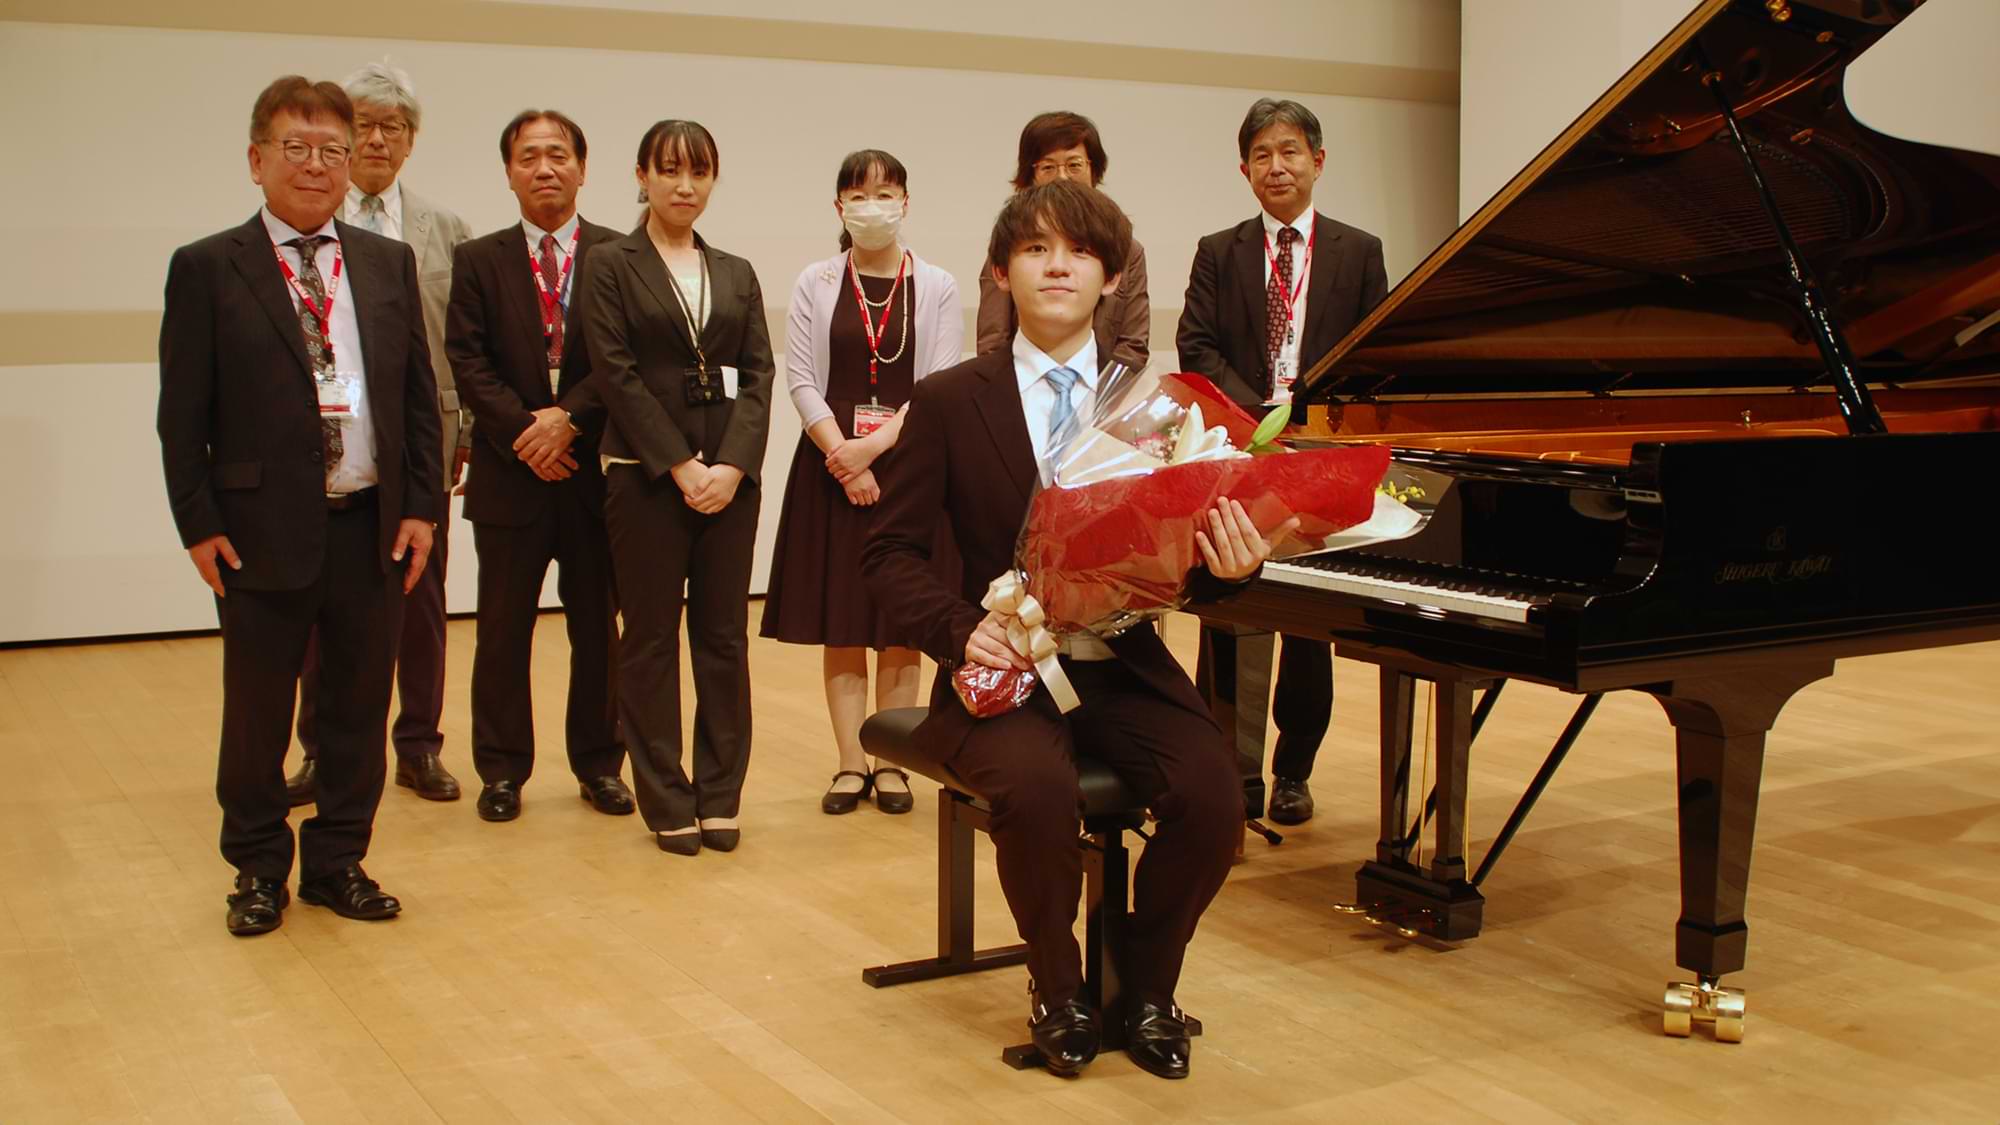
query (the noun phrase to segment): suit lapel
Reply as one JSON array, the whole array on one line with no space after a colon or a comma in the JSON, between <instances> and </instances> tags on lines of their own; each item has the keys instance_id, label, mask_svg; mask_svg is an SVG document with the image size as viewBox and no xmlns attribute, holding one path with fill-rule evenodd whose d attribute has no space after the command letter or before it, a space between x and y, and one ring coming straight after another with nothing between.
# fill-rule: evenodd
<instances>
[{"instance_id":1,"label":"suit lapel","mask_svg":"<svg viewBox=\"0 0 2000 1125\"><path fill-rule=\"evenodd\" d=\"M586 347L585 326L581 316L579 296L585 283L585 270L593 248L602 243L617 241L618 233L579 218L579 236L575 253L576 259L571 268L569 301L565 312L564 363L567 368L575 351Z\"/></svg>"},{"instance_id":2,"label":"suit lapel","mask_svg":"<svg viewBox=\"0 0 2000 1125\"><path fill-rule=\"evenodd\" d=\"M542 314L539 293L531 275L524 228L518 224L502 233L496 248L500 290L510 318L519 324L521 341L527 355L536 357L536 368L546 368L546 351L542 330Z\"/></svg>"},{"instance_id":3,"label":"suit lapel","mask_svg":"<svg viewBox=\"0 0 2000 1125\"><path fill-rule=\"evenodd\" d=\"M700 334L703 352L714 347L724 319L720 314L724 294L728 295L733 312L735 294L733 288L725 283L725 279L734 279L733 268L729 265L727 256L710 248L697 233L696 238L707 263L707 289L708 317L701 327Z\"/></svg>"},{"instance_id":4,"label":"suit lapel","mask_svg":"<svg viewBox=\"0 0 2000 1125\"><path fill-rule=\"evenodd\" d=\"M629 257L635 272L650 293L688 344L691 352L695 347L695 337L674 293L665 265L651 241L646 229L642 226L624 239L620 246Z\"/></svg>"},{"instance_id":5,"label":"suit lapel","mask_svg":"<svg viewBox=\"0 0 2000 1125\"><path fill-rule=\"evenodd\" d=\"M1324 216L1315 216L1314 242L1310 269L1306 331L1301 339L1302 349L1299 358L1299 373L1306 371L1339 341L1322 339L1323 329L1331 312L1334 282L1337 276L1342 248L1340 244L1341 234L1337 225ZM1309 348L1314 354L1305 354Z\"/></svg>"},{"instance_id":6,"label":"suit lapel","mask_svg":"<svg viewBox=\"0 0 2000 1125\"><path fill-rule=\"evenodd\" d=\"M434 266L430 259L434 252L430 237L434 224L434 215L430 206L405 188L402 192L403 226L403 240L413 248L416 258L417 268L420 276Z\"/></svg>"},{"instance_id":7,"label":"suit lapel","mask_svg":"<svg viewBox=\"0 0 2000 1125\"><path fill-rule=\"evenodd\" d=\"M1019 495L1020 502L1025 505L1032 495L1039 478L1018 384L1014 374L1011 349L989 352L981 373L988 383L975 398L980 414L994 443L1000 464Z\"/></svg>"},{"instance_id":8,"label":"suit lapel","mask_svg":"<svg viewBox=\"0 0 2000 1125\"><path fill-rule=\"evenodd\" d=\"M388 346L381 313L400 280L390 255L381 252L384 245L394 246L393 239L380 243L353 237L356 231L337 221L336 230L342 241L363 355L364 371L372 412L380 418L385 396L396 397L397 391L388 384L389 375L380 359Z\"/></svg>"},{"instance_id":9,"label":"suit lapel","mask_svg":"<svg viewBox=\"0 0 2000 1125\"><path fill-rule=\"evenodd\" d=\"M1264 243L1261 219L1253 219L1238 227L1232 252L1233 264L1244 301L1245 321L1252 330L1251 338L1260 384L1256 389L1269 392L1270 368L1266 345L1269 329L1266 281L1264 275Z\"/></svg>"},{"instance_id":10,"label":"suit lapel","mask_svg":"<svg viewBox=\"0 0 2000 1125\"><path fill-rule=\"evenodd\" d=\"M293 304L260 213L241 229L233 256L233 262L253 297L270 319L274 328L296 358L301 374L310 377L311 367L298 314Z\"/></svg>"}]
</instances>

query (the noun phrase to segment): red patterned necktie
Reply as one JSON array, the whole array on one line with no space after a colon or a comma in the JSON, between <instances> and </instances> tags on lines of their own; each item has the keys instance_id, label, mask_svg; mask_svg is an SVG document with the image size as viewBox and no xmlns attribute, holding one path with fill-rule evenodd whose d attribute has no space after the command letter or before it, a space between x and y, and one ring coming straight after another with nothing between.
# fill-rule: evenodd
<instances>
[{"instance_id":1,"label":"red patterned necktie","mask_svg":"<svg viewBox=\"0 0 2000 1125\"><path fill-rule=\"evenodd\" d=\"M1289 324L1288 315L1291 297L1295 295L1292 285L1293 275L1293 244L1299 237L1298 230L1286 225L1279 232L1279 246L1267 288L1267 352L1268 368L1275 377L1277 359L1285 341Z\"/></svg>"},{"instance_id":2,"label":"red patterned necktie","mask_svg":"<svg viewBox=\"0 0 2000 1125\"><path fill-rule=\"evenodd\" d=\"M327 333L331 325L324 325L305 301L301 301L298 313L309 359L316 379L330 378L333 374L333 350ZM327 309L327 296L324 283L316 261L316 253L319 246L336 240L326 236L303 236L284 243L298 250L300 260L299 285L312 304ZM325 477L330 484L344 451L344 445L340 422L334 418L321 416Z\"/></svg>"},{"instance_id":3,"label":"red patterned necktie","mask_svg":"<svg viewBox=\"0 0 2000 1125\"><path fill-rule=\"evenodd\" d=\"M548 362L551 369L560 368L563 352L563 311L560 303L562 279L557 260L557 242L552 234L544 233L539 244L539 271L549 294L544 303ZM548 315L553 304L553 316Z\"/></svg>"}]
</instances>

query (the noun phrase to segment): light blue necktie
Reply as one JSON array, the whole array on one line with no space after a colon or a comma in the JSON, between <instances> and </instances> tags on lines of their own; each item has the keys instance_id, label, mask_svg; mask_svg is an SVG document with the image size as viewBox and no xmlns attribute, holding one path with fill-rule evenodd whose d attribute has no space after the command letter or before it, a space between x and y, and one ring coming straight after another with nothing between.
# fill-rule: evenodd
<instances>
[{"instance_id":1,"label":"light blue necktie","mask_svg":"<svg viewBox=\"0 0 2000 1125\"><path fill-rule=\"evenodd\" d=\"M365 229L378 234L385 233L385 206L379 195L364 194L359 202L357 224Z\"/></svg>"},{"instance_id":2,"label":"light blue necktie","mask_svg":"<svg viewBox=\"0 0 2000 1125\"><path fill-rule=\"evenodd\" d=\"M1067 367L1059 366L1048 371L1044 376L1056 391L1056 401L1049 417L1045 454L1053 454L1066 428L1072 420L1075 409L1070 397L1071 391L1080 377L1077 372Z\"/></svg>"}]
</instances>

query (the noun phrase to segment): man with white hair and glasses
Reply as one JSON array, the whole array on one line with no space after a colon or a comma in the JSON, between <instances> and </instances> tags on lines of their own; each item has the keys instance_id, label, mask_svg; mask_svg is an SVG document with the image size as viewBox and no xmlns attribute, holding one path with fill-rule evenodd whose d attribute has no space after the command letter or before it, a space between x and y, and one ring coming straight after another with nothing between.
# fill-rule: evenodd
<instances>
[{"instance_id":1,"label":"man with white hair and glasses","mask_svg":"<svg viewBox=\"0 0 2000 1125\"><path fill-rule=\"evenodd\" d=\"M385 63L369 63L350 74L341 84L354 106L354 151L350 161L350 186L339 216L347 223L409 244L415 253L424 323L437 387L447 490L457 483L470 447L470 417L462 411L444 346L445 310L449 298L453 249L473 236L463 219L408 190L398 179L421 125L422 109L406 72ZM396 783L429 800L448 801L460 798L459 782L440 763L445 656L445 576L449 517L439 519L431 561L406 605L396 671L401 707L391 737L397 756ZM313 646L302 674L298 734L306 758L299 771L286 782L294 806L316 799L318 646Z\"/></svg>"}]
</instances>

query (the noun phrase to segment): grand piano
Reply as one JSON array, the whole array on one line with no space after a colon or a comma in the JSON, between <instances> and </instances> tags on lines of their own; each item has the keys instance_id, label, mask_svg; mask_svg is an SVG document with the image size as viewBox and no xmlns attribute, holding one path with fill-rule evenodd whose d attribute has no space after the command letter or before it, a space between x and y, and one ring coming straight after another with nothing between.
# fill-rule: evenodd
<instances>
[{"instance_id":1,"label":"grand piano","mask_svg":"<svg viewBox=\"0 0 2000 1125\"><path fill-rule=\"evenodd\" d=\"M1766 736L1788 699L1843 657L2000 638L2000 569L1988 538L2000 524L2000 157L1896 140L1859 124L1842 95L1846 67L1911 13L1921 0L1705 0L1301 377L1299 399L1315 404L1295 443L1386 442L1399 464L1453 481L1427 528L1403 542L1271 564L1242 596L1205 608L1200 682L1254 776L1261 767L1274 631L1331 640L1340 655L1380 666L1381 834L1358 876L1355 909L1407 933L1461 941L1480 931L1483 879L1607 690L1641 690L1660 701L1676 734L1682 903L1674 955L1696 979L1667 987L1664 1024L1670 1035L1710 1021L1719 1040L1742 1038L1744 996L1719 981L1746 964L1746 895ZM1575 718L1477 870L1469 870L1464 808L1472 739L1497 691L1515 679L1583 695ZM1412 790L1415 687L1434 684L1432 792Z\"/></svg>"}]
</instances>

